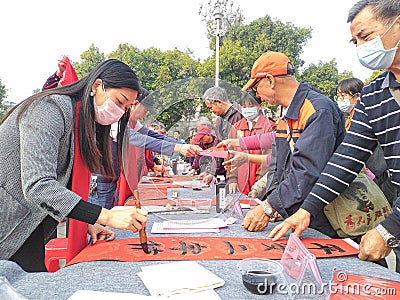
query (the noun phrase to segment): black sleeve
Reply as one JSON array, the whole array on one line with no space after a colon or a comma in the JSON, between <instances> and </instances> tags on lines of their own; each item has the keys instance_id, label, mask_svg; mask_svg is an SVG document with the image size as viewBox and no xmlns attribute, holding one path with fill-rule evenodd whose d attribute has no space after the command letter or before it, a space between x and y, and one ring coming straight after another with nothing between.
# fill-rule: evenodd
<instances>
[{"instance_id":1,"label":"black sleeve","mask_svg":"<svg viewBox=\"0 0 400 300\"><path fill-rule=\"evenodd\" d=\"M69 214L68 217L74 219L91 224L97 223L96 222L101 212L102 208L101 206L87 202L81 199L78 203Z\"/></svg>"},{"instance_id":2,"label":"black sleeve","mask_svg":"<svg viewBox=\"0 0 400 300\"><path fill-rule=\"evenodd\" d=\"M53 88L57 87L59 82L61 79L61 77L58 77L56 73L58 72L56 72L48 78L42 88L42 91Z\"/></svg>"}]
</instances>

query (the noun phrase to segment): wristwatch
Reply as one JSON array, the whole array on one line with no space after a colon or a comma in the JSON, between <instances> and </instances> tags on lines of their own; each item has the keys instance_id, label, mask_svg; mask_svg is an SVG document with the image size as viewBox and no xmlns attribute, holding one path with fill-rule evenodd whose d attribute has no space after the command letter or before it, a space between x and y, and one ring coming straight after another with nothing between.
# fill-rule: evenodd
<instances>
[{"instance_id":1,"label":"wristwatch","mask_svg":"<svg viewBox=\"0 0 400 300\"><path fill-rule=\"evenodd\" d=\"M269 216L269 218L273 218L274 216L273 210L271 206L266 204L266 203L257 198L253 198L255 202L256 202L262 206L264 210L265 214Z\"/></svg>"},{"instance_id":2,"label":"wristwatch","mask_svg":"<svg viewBox=\"0 0 400 300\"><path fill-rule=\"evenodd\" d=\"M400 243L399 239L398 239L389 232L388 233L387 229L380 224L375 227L375 228L381 236L385 242L385 244L387 247L394 248L398 247L400 244Z\"/></svg>"}]
</instances>

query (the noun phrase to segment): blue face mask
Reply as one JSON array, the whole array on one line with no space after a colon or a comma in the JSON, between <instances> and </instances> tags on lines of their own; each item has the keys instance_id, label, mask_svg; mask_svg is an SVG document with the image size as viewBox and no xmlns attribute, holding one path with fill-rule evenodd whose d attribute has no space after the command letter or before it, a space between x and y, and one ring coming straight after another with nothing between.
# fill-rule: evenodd
<instances>
[{"instance_id":1,"label":"blue face mask","mask_svg":"<svg viewBox=\"0 0 400 300\"><path fill-rule=\"evenodd\" d=\"M396 19L391 26L387 29L385 33L357 47L356 49L359 61L363 66L373 70L377 70L386 69L392 65L400 40L393 49L385 50L381 39L392 27L396 23L397 19Z\"/></svg>"},{"instance_id":2,"label":"blue face mask","mask_svg":"<svg viewBox=\"0 0 400 300\"><path fill-rule=\"evenodd\" d=\"M249 107L245 108L242 108L241 114L248 120L252 120L256 118L258 116L259 112L257 107Z\"/></svg>"},{"instance_id":3,"label":"blue face mask","mask_svg":"<svg viewBox=\"0 0 400 300\"><path fill-rule=\"evenodd\" d=\"M354 107L354 106L355 105L350 103L350 99L345 98L345 99L338 101L337 102L339 109L343 112L349 113Z\"/></svg>"}]
</instances>

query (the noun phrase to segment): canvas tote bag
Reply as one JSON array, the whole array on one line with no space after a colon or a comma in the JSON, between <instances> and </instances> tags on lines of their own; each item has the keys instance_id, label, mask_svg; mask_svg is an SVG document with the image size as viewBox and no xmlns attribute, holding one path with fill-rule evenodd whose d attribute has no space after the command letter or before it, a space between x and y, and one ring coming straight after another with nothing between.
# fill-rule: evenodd
<instances>
[{"instance_id":1,"label":"canvas tote bag","mask_svg":"<svg viewBox=\"0 0 400 300\"><path fill-rule=\"evenodd\" d=\"M324 208L324 212L330 223L339 236L345 238L355 238L363 235L368 231L373 228L386 219L387 215L392 212L392 208L380 188L366 173L363 168L358 175L344 192L343 192L329 204Z\"/></svg>"}]
</instances>

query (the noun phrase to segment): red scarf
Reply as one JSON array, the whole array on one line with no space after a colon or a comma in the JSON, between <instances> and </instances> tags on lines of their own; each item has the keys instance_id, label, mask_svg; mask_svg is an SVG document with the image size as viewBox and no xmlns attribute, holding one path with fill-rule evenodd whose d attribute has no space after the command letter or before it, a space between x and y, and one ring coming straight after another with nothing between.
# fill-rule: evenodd
<instances>
[{"instance_id":1,"label":"red scarf","mask_svg":"<svg viewBox=\"0 0 400 300\"><path fill-rule=\"evenodd\" d=\"M74 153L72 173L72 185L71 190L78 195L85 201L87 201L88 197L91 173L90 172L83 160L80 152L79 139L79 112L82 101L78 101L76 107L74 127ZM69 219L68 228L68 244L66 261L68 262L78 254L82 250L86 247L88 242L87 237L87 223L73 219Z\"/></svg>"}]
</instances>

